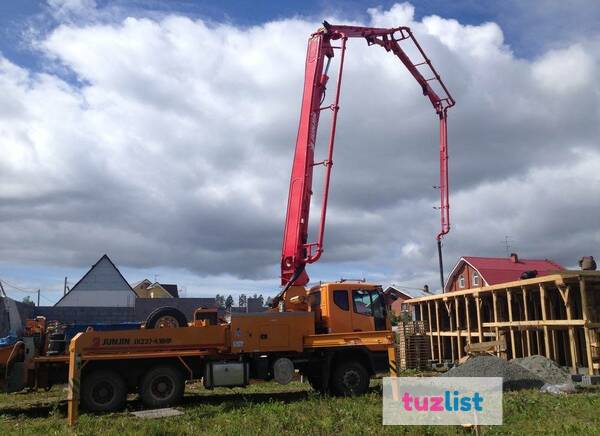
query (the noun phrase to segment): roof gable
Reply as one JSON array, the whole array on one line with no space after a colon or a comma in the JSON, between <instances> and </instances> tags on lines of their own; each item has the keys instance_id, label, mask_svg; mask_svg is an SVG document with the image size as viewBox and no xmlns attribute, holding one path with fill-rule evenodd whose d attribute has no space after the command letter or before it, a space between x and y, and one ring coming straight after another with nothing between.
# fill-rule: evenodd
<instances>
[{"instance_id":1,"label":"roof gable","mask_svg":"<svg viewBox=\"0 0 600 436\"><path fill-rule=\"evenodd\" d=\"M510 258L467 256L463 256L457 263L450 274L444 288L444 292L448 291L456 276L464 264L467 264L477 271L486 285L491 285L520 280L522 272L536 270L539 276L547 275L551 272L565 269L561 265L548 259L525 259L519 258L516 263Z\"/></svg>"},{"instance_id":2,"label":"roof gable","mask_svg":"<svg viewBox=\"0 0 600 436\"><path fill-rule=\"evenodd\" d=\"M74 293L85 292L95 293L108 291L115 292L132 293L135 299L137 295L118 269L105 253L69 291L55 304L57 305L63 300Z\"/></svg>"}]
</instances>

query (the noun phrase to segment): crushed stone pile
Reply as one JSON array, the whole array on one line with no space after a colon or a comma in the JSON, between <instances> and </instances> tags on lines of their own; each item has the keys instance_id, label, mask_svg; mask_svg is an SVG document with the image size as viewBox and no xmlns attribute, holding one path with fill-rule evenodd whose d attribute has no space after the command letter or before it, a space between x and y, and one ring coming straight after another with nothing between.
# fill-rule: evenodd
<instances>
[{"instance_id":1,"label":"crushed stone pile","mask_svg":"<svg viewBox=\"0 0 600 436\"><path fill-rule=\"evenodd\" d=\"M530 371L549 384L560 384L571 383L571 377L569 372L562 368L555 362L543 356L538 355L534 355L529 357L519 358L513 359L509 362L517 364Z\"/></svg>"},{"instance_id":2,"label":"crushed stone pile","mask_svg":"<svg viewBox=\"0 0 600 436\"><path fill-rule=\"evenodd\" d=\"M539 389L545 384L544 380L525 368L515 363L508 362L495 356L487 355L483 355L470 358L462 364L452 368L441 377L503 377L503 390Z\"/></svg>"}]
</instances>

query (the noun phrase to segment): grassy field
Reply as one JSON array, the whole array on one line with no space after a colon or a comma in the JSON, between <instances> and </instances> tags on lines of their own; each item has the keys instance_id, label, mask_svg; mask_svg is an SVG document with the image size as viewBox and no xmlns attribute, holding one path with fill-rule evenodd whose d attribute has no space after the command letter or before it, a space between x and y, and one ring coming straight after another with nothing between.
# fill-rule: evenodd
<instances>
[{"instance_id":1,"label":"grassy field","mask_svg":"<svg viewBox=\"0 0 600 436\"><path fill-rule=\"evenodd\" d=\"M358 398L341 398L321 397L315 394L304 384L296 382L286 386L269 383L259 384L246 388L205 390L198 384L188 386L184 403L177 408L185 413L181 416L150 420L139 419L127 412L141 409L141 404L133 397L128 403L126 412L102 415L82 414L78 426L73 431L66 426L66 392L63 387L56 387L48 392L10 394L0 394L0 435L19 434L35 434L130 435L159 435L200 434L237 435L302 434L306 436L316 434L396 434L429 435L473 434L473 430L453 427L382 427L381 422L381 395L379 382L373 382L369 394ZM600 390L591 388L568 396L554 396L531 391L504 394L504 426L482 428L482 434L510 434L514 435L545 434L600 434Z\"/></svg>"}]
</instances>

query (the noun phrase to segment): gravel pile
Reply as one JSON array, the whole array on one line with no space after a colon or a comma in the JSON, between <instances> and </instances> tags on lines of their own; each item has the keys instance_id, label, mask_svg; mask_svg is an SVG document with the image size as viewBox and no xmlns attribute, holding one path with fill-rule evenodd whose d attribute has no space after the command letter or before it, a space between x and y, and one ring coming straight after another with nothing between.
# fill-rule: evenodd
<instances>
[{"instance_id":1,"label":"gravel pile","mask_svg":"<svg viewBox=\"0 0 600 436\"><path fill-rule=\"evenodd\" d=\"M531 357L517 358L513 359L509 362L517 364L528 370L542 379L547 383L552 384L560 384L571 383L571 378L570 373L562 368L552 360L540 355L529 356Z\"/></svg>"},{"instance_id":2,"label":"gravel pile","mask_svg":"<svg viewBox=\"0 0 600 436\"><path fill-rule=\"evenodd\" d=\"M503 390L538 389L544 385L544 380L523 367L514 363L508 362L495 356L488 355L471 357L464 363L449 370L442 377L503 377Z\"/></svg>"}]
</instances>

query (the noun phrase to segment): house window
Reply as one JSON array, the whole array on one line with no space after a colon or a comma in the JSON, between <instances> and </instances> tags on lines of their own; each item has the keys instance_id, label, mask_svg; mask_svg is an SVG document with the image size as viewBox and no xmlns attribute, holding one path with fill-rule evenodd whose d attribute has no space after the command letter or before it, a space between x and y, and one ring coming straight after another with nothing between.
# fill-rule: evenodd
<instances>
[{"instance_id":1,"label":"house window","mask_svg":"<svg viewBox=\"0 0 600 436\"><path fill-rule=\"evenodd\" d=\"M459 280L459 287L461 288L465 288L465 279L463 275L460 275Z\"/></svg>"},{"instance_id":2,"label":"house window","mask_svg":"<svg viewBox=\"0 0 600 436\"><path fill-rule=\"evenodd\" d=\"M479 277L478 273L474 273L473 276L473 285L475 286L479 286Z\"/></svg>"}]
</instances>

